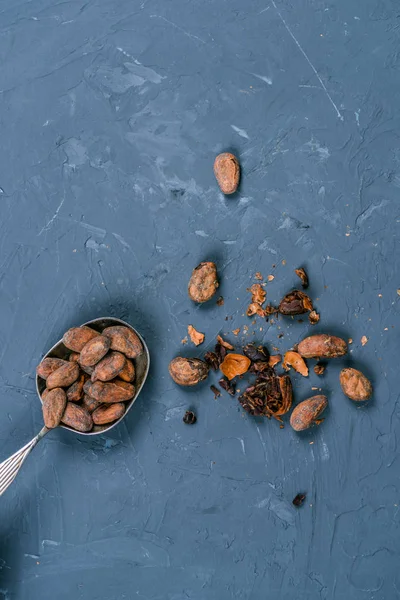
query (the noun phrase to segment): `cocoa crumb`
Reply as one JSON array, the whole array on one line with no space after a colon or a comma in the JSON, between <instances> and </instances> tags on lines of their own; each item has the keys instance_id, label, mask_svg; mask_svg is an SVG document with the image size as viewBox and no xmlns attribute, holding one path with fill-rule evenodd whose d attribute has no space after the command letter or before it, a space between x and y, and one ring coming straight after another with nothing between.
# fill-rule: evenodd
<instances>
[{"instance_id":1,"label":"cocoa crumb","mask_svg":"<svg viewBox=\"0 0 400 600\"><path fill-rule=\"evenodd\" d=\"M188 343L188 338L186 337L188 336L184 337L181 341L182 344L184 345Z\"/></svg>"},{"instance_id":2,"label":"cocoa crumb","mask_svg":"<svg viewBox=\"0 0 400 600\"><path fill-rule=\"evenodd\" d=\"M194 412L190 411L186 411L183 418L183 422L186 424L191 425L196 423L197 419L197 418Z\"/></svg>"},{"instance_id":3,"label":"cocoa crumb","mask_svg":"<svg viewBox=\"0 0 400 600\"><path fill-rule=\"evenodd\" d=\"M319 363L318 364L314 366L314 370L315 374L319 376L323 374L326 368L325 364Z\"/></svg>"},{"instance_id":4,"label":"cocoa crumb","mask_svg":"<svg viewBox=\"0 0 400 600\"><path fill-rule=\"evenodd\" d=\"M223 306L224 304L224 298L221 296L217 299L216 304L219 306Z\"/></svg>"},{"instance_id":5,"label":"cocoa crumb","mask_svg":"<svg viewBox=\"0 0 400 600\"><path fill-rule=\"evenodd\" d=\"M220 391L215 387L217 386L211 385L210 388L211 390L214 394L214 399L216 399L220 397L221 395Z\"/></svg>"},{"instance_id":6,"label":"cocoa crumb","mask_svg":"<svg viewBox=\"0 0 400 600\"><path fill-rule=\"evenodd\" d=\"M235 336L239 336L238 335L240 332L240 328L238 328L232 331L232 332Z\"/></svg>"},{"instance_id":7,"label":"cocoa crumb","mask_svg":"<svg viewBox=\"0 0 400 600\"><path fill-rule=\"evenodd\" d=\"M314 325L319 322L320 319L320 315L314 310L312 310L309 314L309 320L310 324Z\"/></svg>"},{"instance_id":8,"label":"cocoa crumb","mask_svg":"<svg viewBox=\"0 0 400 600\"><path fill-rule=\"evenodd\" d=\"M306 495L302 493L300 493L296 495L292 502L295 507L301 507L304 502L306 498Z\"/></svg>"},{"instance_id":9,"label":"cocoa crumb","mask_svg":"<svg viewBox=\"0 0 400 600\"><path fill-rule=\"evenodd\" d=\"M284 333L279 333L277 337L280 339L284 337Z\"/></svg>"},{"instance_id":10,"label":"cocoa crumb","mask_svg":"<svg viewBox=\"0 0 400 600\"><path fill-rule=\"evenodd\" d=\"M362 346L366 345L368 341L368 338L364 335L363 337L362 335L361 342Z\"/></svg>"},{"instance_id":11,"label":"cocoa crumb","mask_svg":"<svg viewBox=\"0 0 400 600\"><path fill-rule=\"evenodd\" d=\"M255 279L259 280L263 280L263 277L261 273L260 272L256 272L255 277Z\"/></svg>"},{"instance_id":12,"label":"cocoa crumb","mask_svg":"<svg viewBox=\"0 0 400 600\"><path fill-rule=\"evenodd\" d=\"M268 275L267 279L268 279L269 282L273 281L275 278L275 276L273 275Z\"/></svg>"}]
</instances>

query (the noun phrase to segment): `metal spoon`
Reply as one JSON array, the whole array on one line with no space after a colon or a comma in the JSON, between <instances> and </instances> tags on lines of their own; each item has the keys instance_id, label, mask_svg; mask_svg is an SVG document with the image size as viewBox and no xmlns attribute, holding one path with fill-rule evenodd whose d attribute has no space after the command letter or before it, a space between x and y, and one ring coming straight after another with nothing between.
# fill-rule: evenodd
<instances>
[{"instance_id":1,"label":"metal spoon","mask_svg":"<svg viewBox=\"0 0 400 600\"><path fill-rule=\"evenodd\" d=\"M124 321L116 318L108 318L106 317L93 320L83 324L101 332L104 328L117 325L121 325L129 328L138 336L143 346L143 353L135 359L135 368L136 372L135 387L136 390L135 395L130 401L126 403L126 409L124 415L110 425L95 425L91 431L86 433L76 431L64 424L60 424L59 426L72 432L77 435L90 436L98 435L110 430L122 421L138 397L147 377L150 364L150 356L146 343L139 333L130 325ZM51 430L45 426L41 430L32 440L10 457L0 464L0 497L15 478L25 460L31 451L44 436ZM51 357L66 359L71 351L66 348L60 339L47 353L44 358ZM36 375L36 387L39 398L42 403L41 395L46 386L44 381Z\"/></svg>"}]
</instances>

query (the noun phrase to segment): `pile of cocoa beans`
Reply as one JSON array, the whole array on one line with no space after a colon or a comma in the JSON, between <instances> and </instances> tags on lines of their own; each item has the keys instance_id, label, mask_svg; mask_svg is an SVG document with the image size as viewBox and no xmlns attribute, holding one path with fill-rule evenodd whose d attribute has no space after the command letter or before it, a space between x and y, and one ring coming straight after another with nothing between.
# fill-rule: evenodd
<instances>
[{"instance_id":1,"label":"pile of cocoa beans","mask_svg":"<svg viewBox=\"0 0 400 600\"><path fill-rule=\"evenodd\" d=\"M71 353L64 359L46 357L36 368L37 376L46 381L46 387L41 395L44 422L47 428L55 428L61 423L79 432L90 432L94 425L108 425L119 419L125 413L126 403L135 396L135 366L134 359L143 352L142 344L134 331L124 326L114 326L105 328L101 333L87 326L70 328L63 337L63 344Z\"/></svg>"}]
</instances>

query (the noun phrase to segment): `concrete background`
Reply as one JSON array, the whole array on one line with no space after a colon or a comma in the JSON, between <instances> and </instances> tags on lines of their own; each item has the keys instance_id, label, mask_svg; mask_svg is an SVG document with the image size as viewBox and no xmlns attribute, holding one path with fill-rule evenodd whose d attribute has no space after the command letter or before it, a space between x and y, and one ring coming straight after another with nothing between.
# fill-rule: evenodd
<instances>
[{"instance_id":1,"label":"concrete background","mask_svg":"<svg viewBox=\"0 0 400 600\"><path fill-rule=\"evenodd\" d=\"M386 600L400 597L399 552L398 346L400 288L398 249L400 162L399 8L393 0L336 1L142 0L0 1L0 320L1 460L27 442L42 426L39 399L35 396L34 369L43 353L71 326L99 316L113 315L129 321L146 337L153 360L150 378L137 404L123 424L102 439L86 440L65 431L54 431L34 450L14 484L0 500L0 600L130 600L321 599ZM354 339L348 359L329 364L324 378L293 376L297 401L306 398L317 385L329 395L330 411L319 429L299 437L288 427L248 417L227 394L215 401L207 385L190 391L178 389L168 377L167 364L176 353L199 354L212 345L216 335L249 324L248 337L287 350L311 329L295 320L254 326L243 315L255 271L276 276L266 289L273 304L298 281L292 269L305 264L311 280L310 291L322 319L314 331L337 333ZM225 305L193 306L185 290L193 266L210 257L218 263ZM244 178L238 195L225 199L219 192L211 169L216 153L232 148L240 158ZM362 368L375 384L374 401L359 407L341 395L337 376L343 363ZM189 322L207 334L204 349L180 345ZM182 424L182 414L192 405L199 419L194 428ZM290 502L299 491L307 492L306 504L297 511Z\"/></svg>"}]
</instances>

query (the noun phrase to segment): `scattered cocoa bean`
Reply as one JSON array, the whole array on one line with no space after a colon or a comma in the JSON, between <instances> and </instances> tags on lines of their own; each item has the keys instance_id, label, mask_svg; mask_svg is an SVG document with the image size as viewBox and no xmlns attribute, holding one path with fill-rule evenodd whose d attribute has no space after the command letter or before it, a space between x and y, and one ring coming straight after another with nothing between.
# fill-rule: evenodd
<instances>
[{"instance_id":1,"label":"scattered cocoa bean","mask_svg":"<svg viewBox=\"0 0 400 600\"><path fill-rule=\"evenodd\" d=\"M316 395L302 402L295 407L290 418L290 424L295 431L301 431L309 428L314 424L320 424L324 419L317 419L327 406L328 402L326 396L322 395Z\"/></svg>"},{"instance_id":2,"label":"scattered cocoa bean","mask_svg":"<svg viewBox=\"0 0 400 600\"><path fill-rule=\"evenodd\" d=\"M325 358L334 358L342 356L347 353L347 345L345 341L338 337L325 334L320 334L308 337L307 337L298 344L298 353L305 358L316 358L320 357Z\"/></svg>"},{"instance_id":3,"label":"scattered cocoa bean","mask_svg":"<svg viewBox=\"0 0 400 600\"><path fill-rule=\"evenodd\" d=\"M214 164L214 173L221 191L226 195L232 194L237 191L240 178L240 166L237 158L231 153L220 153L215 159Z\"/></svg>"},{"instance_id":4,"label":"scattered cocoa bean","mask_svg":"<svg viewBox=\"0 0 400 600\"><path fill-rule=\"evenodd\" d=\"M178 385L185 386L193 386L206 379L209 372L209 368L207 364L200 359L177 357L170 362L169 368L169 372L172 378Z\"/></svg>"},{"instance_id":5,"label":"scattered cocoa bean","mask_svg":"<svg viewBox=\"0 0 400 600\"><path fill-rule=\"evenodd\" d=\"M215 263L211 262L202 262L193 270L188 287L188 292L189 296L194 302L201 303L206 302L212 298L216 292L219 285Z\"/></svg>"},{"instance_id":6,"label":"scattered cocoa bean","mask_svg":"<svg viewBox=\"0 0 400 600\"><path fill-rule=\"evenodd\" d=\"M340 384L345 395L349 398L355 401L364 401L369 399L372 394L372 385L365 375L360 371L353 368L344 368L340 374Z\"/></svg>"}]
</instances>

